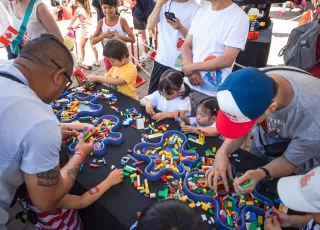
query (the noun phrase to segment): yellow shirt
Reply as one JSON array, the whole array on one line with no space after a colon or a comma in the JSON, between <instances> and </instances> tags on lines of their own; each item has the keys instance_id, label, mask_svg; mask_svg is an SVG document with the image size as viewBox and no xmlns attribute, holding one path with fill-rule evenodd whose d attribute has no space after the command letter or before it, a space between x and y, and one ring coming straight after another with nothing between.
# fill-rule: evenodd
<instances>
[{"instance_id":1,"label":"yellow shirt","mask_svg":"<svg viewBox=\"0 0 320 230\"><path fill-rule=\"evenodd\" d=\"M126 83L126 84L115 86L111 86L111 87L124 94L134 99L138 100L138 97L136 93L136 87L135 89L137 75L137 71L136 67L133 63L129 63L124 65L120 67L116 67L114 66L110 69L106 75L106 77L116 78L120 77L119 78L123 79Z\"/></svg>"}]
</instances>

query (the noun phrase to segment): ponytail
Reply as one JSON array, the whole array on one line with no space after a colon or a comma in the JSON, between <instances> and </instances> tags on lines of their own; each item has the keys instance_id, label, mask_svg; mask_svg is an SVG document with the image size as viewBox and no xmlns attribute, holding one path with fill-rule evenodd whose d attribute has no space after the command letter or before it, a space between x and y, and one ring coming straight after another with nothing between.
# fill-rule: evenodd
<instances>
[{"instance_id":1,"label":"ponytail","mask_svg":"<svg viewBox=\"0 0 320 230\"><path fill-rule=\"evenodd\" d=\"M92 17L92 14L90 5L90 1L88 0L76 0L78 1L85 6L84 7L84 8L87 14L89 19L93 18Z\"/></svg>"}]
</instances>

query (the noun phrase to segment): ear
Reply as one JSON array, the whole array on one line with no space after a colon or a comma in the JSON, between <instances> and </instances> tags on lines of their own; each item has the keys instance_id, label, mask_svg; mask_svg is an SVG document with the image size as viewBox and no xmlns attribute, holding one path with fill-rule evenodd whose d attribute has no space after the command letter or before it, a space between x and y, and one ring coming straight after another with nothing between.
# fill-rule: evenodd
<instances>
[{"instance_id":1,"label":"ear","mask_svg":"<svg viewBox=\"0 0 320 230\"><path fill-rule=\"evenodd\" d=\"M276 110L278 106L277 102L273 101L272 101L268 108L265 112L265 115L268 116L275 111L276 111Z\"/></svg>"},{"instance_id":2,"label":"ear","mask_svg":"<svg viewBox=\"0 0 320 230\"><path fill-rule=\"evenodd\" d=\"M183 90L181 86L178 91L181 92L183 92L181 91Z\"/></svg>"},{"instance_id":3,"label":"ear","mask_svg":"<svg viewBox=\"0 0 320 230\"><path fill-rule=\"evenodd\" d=\"M210 120L210 122L215 122L216 120L216 116L213 115Z\"/></svg>"},{"instance_id":4,"label":"ear","mask_svg":"<svg viewBox=\"0 0 320 230\"><path fill-rule=\"evenodd\" d=\"M55 85L60 86L64 80L65 77L63 75L66 70L63 68L61 69L59 69L55 71L52 75L52 78Z\"/></svg>"}]
</instances>

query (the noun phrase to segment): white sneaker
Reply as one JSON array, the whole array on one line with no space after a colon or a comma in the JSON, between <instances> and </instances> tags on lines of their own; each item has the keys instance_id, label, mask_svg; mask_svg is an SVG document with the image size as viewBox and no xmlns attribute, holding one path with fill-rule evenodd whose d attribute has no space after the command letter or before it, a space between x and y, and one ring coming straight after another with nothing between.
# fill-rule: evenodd
<instances>
[{"instance_id":1,"label":"white sneaker","mask_svg":"<svg viewBox=\"0 0 320 230\"><path fill-rule=\"evenodd\" d=\"M149 53L143 53L140 57L140 61L144 61L149 58Z\"/></svg>"}]
</instances>

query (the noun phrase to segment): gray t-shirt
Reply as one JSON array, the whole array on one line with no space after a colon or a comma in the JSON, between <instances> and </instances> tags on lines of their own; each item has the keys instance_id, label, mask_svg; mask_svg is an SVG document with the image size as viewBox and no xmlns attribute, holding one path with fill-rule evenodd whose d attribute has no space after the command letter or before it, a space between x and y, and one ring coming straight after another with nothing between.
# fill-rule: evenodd
<instances>
[{"instance_id":1,"label":"gray t-shirt","mask_svg":"<svg viewBox=\"0 0 320 230\"><path fill-rule=\"evenodd\" d=\"M266 72L268 75L273 74L279 75L287 79L293 88L294 94L294 98L288 106L271 114L267 119L267 134L262 135L264 144L269 144L287 139L292 140L284 154L285 158L297 167L296 173L303 174L320 165L320 79L311 76L306 74L294 72L292 71L274 70ZM254 138L259 150L259 142L257 136L257 129L254 132ZM263 132L260 128L260 133Z\"/></svg>"},{"instance_id":2,"label":"gray t-shirt","mask_svg":"<svg viewBox=\"0 0 320 230\"><path fill-rule=\"evenodd\" d=\"M3 65L0 62L0 72L9 73L24 82L24 85L0 76L0 158L0 230L5 229L5 224L8 219L8 209L16 190L23 182L23 173L34 174L47 171L57 166L59 162L59 153L62 139L58 121L53 112L52 108L48 105L42 102L36 94L29 87L26 79L19 70L11 64Z\"/></svg>"}]
</instances>

